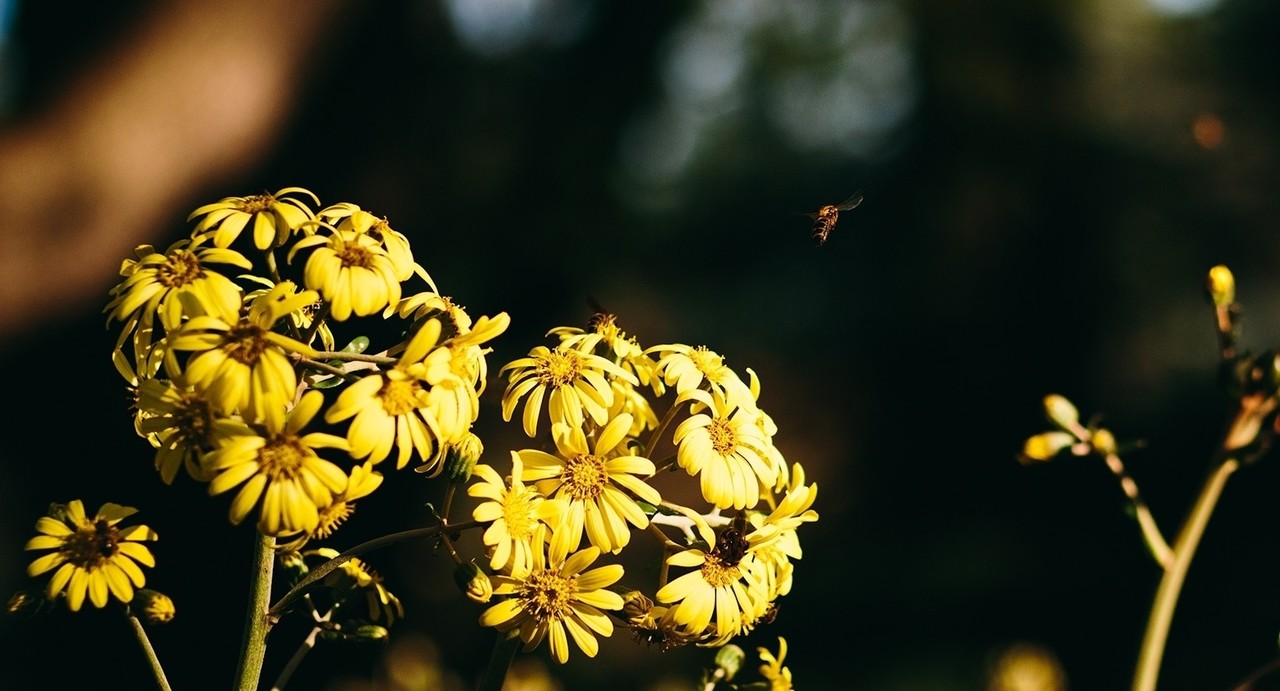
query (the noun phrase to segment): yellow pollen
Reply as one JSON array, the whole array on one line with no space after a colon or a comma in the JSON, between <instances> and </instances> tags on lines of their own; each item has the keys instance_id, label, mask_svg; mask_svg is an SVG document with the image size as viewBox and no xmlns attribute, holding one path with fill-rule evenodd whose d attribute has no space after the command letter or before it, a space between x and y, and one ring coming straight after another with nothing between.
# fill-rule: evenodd
<instances>
[{"instance_id":1,"label":"yellow pollen","mask_svg":"<svg viewBox=\"0 0 1280 691\"><path fill-rule=\"evenodd\" d=\"M503 502L503 517L506 523L508 534L515 540L526 540L531 536L536 525L536 520L534 516L534 500L538 495L531 487L518 491L508 492Z\"/></svg>"},{"instance_id":2,"label":"yellow pollen","mask_svg":"<svg viewBox=\"0 0 1280 691\"><path fill-rule=\"evenodd\" d=\"M519 587L518 597L522 603L524 610L541 622L565 618L571 611L570 604L572 597L576 592L576 579L567 578L556 571L547 569L530 574Z\"/></svg>"},{"instance_id":3,"label":"yellow pollen","mask_svg":"<svg viewBox=\"0 0 1280 691\"><path fill-rule=\"evenodd\" d=\"M327 507L323 508L319 511L319 521L316 528L311 533L311 538L324 539L333 534L348 517L354 513L355 508L354 504L344 501L338 501Z\"/></svg>"},{"instance_id":4,"label":"yellow pollen","mask_svg":"<svg viewBox=\"0 0 1280 691\"><path fill-rule=\"evenodd\" d=\"M592 454L582 454L565 461L563 473L564 482L563 489L574 500L594 499L603 493L608 477L604 462Z\"/></svg>"},{"instance_id":5,"label":"yellow pollen","mask_svg":"<svg viewBox=\"0 0 1280 691\"><path fill-rule=\"evenodd\" d=\"M253 195L242 199L237 206L237 210L247 214L255 214L269 209L271 204L276 201L272 195Z\"/></svg>"},{"instance_id":6,"label":"yellow pollen","mask_svg":"<svg viewBox=\"0 0 1280 691\"><path fill-rule=\"evenodd\" d=\"M707 428L713 450L721 456L729 455L738 447L738 440L734 429L728 419L714 419Z\"/></svg>"},{"instance_id":7,"label":"yellow pollen","mask_svg":"<svg viewBox=\"0 0 1280 691\"><path fill-rule=\"evenodd\" d=\"M157 268L156 275L158 282L167 287L172 288L188 285L204 275L200 261L194 253L186 250L175 250L167 256L165 262Z\"/></svg>"},{"instance_id":8,"label":"yellow pollen","mask_svg":"<svg viewBox=\"0 0 1280 691\"><path fill-rule=\"evenodd\" d=\"M342 248L335 253L341 261L344 268L358 267L368 269L373 269L373 264L374 254L365 248L353 242L343 243Z\"/></svg>"},{"instance_id":9,"label":"yellow pollen","mask_svg":"<svg viewBox=\"0 0 1280 691\"><path fill-rule=\"evenodd\" d=\"M308 451L294 435L279 435L269 440L258 452L259 460L262 471L272 482L289 481L296 479L301 475L302 467L309 456Z\"/></svg>"},{"instance_id":10,"label":"yellow pollen","mask_svg":"<svg viewBox=\"0 0 1280 691\"><path fill-rule=\"evenodd\" d=\"M400 416L422 407L418 398L423 389L417 380L393 379L387 378L378 394L384 410L389 416Z\"/></svg>"},{"instance_id":11,"label":"yellow pollen","mask_svg":"<svg viewBox=\"0 0 1280 691\"><path fill-rule=\"evenodd\" d=\"M708 584L715 588L728 587L741 578L741 573L737 565L727 565L717 556L709 554L701 568L702 577Z\"/></svg>"},{"instance_id":12,"label":"yellow pollen","mask_svg":"<svg viewBox=\"0 0 1280 691\"><path fill-rule=\"evenodd\" d=\"M243 364L252 366L256 364L269 343L265 337L262 329L254 324L242 322L228 330L226 337L227 342L223 347L229 357Z\"/></svg>"},{"instance_id":13,"label":"yellow pollen","mask_svg":"<svg viewBox=\"0 0 1280 691\"><path fill-rule=\"evenodd\" d=\"M94 524L78 528L75 533L65 537L60 551L68 563L88 570L99 566L118 553L119 531L105 520L99 519Z\"/></svg>"},{"instance_id":14,"label":"yellow pollen","mask_svg":"<svg viewBox=\"0 0 1280 691\"><path fill-rule=\"evenodd\" d=\"M568 385L577 379L583 367L583 360L580 354L571 350L555 350L539 361L537 367L537 375L541 383L547 386L558 388Z\"/></svg>"},{"instance_id":15,"label":"yellow pollen","mask_svg":"<svg viewBox=\"0 0 1280 691\"><path fill-rule=\"evenodd\" d=\"M723 366L723 361L722 357L709 351L705 346L698 346L689 356L696 368L704 374L711 378L718 374Z\"/></svg>"}]
</instances>

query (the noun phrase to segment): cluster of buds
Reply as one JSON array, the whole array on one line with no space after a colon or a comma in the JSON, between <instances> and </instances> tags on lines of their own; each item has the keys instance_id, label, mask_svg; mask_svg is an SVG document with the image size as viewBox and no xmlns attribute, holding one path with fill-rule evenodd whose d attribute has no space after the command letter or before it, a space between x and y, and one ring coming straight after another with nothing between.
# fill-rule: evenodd
<instances>
[{"instance_id":1,"label":"cluster of buds","mask_svg":"<svg viewBox=\"0 0 1280 691\"><path fill-rule=\"evenodd\" d=\"M1109 430L1098 426L1081 424L1078 412L1074 404L1063 396L1056 394L1049 394L1042 399L1046 417L1056 428L1032 436L1026 440L1019 458L1024 463L1048 461L1064 453L1079 457L1095 454L1106 457L1115 454L1117 449L1115 437Z\"/></svg>"}]
</instances>

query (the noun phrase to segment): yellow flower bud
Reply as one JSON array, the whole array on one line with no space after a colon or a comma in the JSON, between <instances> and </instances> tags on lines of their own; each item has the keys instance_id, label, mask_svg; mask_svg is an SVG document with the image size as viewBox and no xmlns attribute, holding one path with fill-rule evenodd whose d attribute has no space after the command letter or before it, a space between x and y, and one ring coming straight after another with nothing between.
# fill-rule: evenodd
<instances>
[{"instance_id":1,"label":"yellow flower bud","mask_svg":"<svg viewBox=\"0 0 1280 691\"><path fill-rule=\"evenodd\" d=\"M1235 301L1235 284L1233 274L1225 265L1216 265L1209 270L1206 283L1208 294L1216 307L1227 307Z\"/></svg>"},{"instance_id":2,"label":"yellow flower bud","mask_svg":"<svg viewBox=\"0 0 1280 691\"><path fill-rule=\"evenodd\" d=\"M1108 455L1116 452L1116 441L1113 434L1108 429L1098 429L1092 434L1091 443L1094 450L1100 454L1104 455Z\"/></svg>"},{"instance_id":3,"label":"yellow flower bud","mask_svg":"<svg viewBox=\"0 0 1280 691\"><path fill-rule=\"evenodd\" d=\"M130 607L140 618L149 624L160 624L167 623L173 619L176 614L176 608L171 598L164 594L150 589L140 589L135 594L135 598Z\"/></svg>"},{"instance_id":4,"label":"yellow flower bud","mask_svg":"<svg viewBox=\"0 0 1280 691\"><path fill-rule=\"evenodd\" d=\"M654 602L638 590L632 590L623 595L623 603L622 614L632 623L639 623L645 620L652 610L654 606Z\"/></svg>"},{"instance_id":5,"label":"yellow flower bud","mask_svg":"<svg viewBox=\"0 0 1280 691\"><path fill-rule=\"evenodd\" d=\"M1064 450L1072 446L1076 441L1075 437L1070 433L1059 431L1051 431L1035 435L1026 440L1020 459L1024 464L1030 461L1049 461Z\"/></svg>"},{"instance_id":6,"label":"yellow flower bud","mask_svg":"<svg viewBox=\"0 0 1280 691\"><path fill-rule=\"evenodd\" d=\"M1043 403L1048 419L1064 429L1071 429L1078 426L1078 412L1075 406L1066 398L1057 394L1051 394L1044 397Z\"/></svg>"},{"instance_id":7,"label":"yellow flower bud","mask_svg":"<svg viewBox=\"0 0 1280 691\"><path fill-rule=\"evenodd\" d=\"M455 582L467 598L478 603L487 603L493 595L493 589L491 581L485 573L473 563L468 562L458 565L454 572Z\"/></svg>"}]
</instances>

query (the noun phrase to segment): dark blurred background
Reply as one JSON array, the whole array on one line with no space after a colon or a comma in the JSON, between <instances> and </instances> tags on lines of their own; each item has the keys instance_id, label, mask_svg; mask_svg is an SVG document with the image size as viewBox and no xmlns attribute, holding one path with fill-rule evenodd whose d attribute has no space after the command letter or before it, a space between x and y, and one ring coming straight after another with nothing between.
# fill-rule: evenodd
<instances>
[{"instance_id":1,"label":"dark blurred background","mask_svg":"<svg viewBox=\"0 0 1280 691\"><path fill-rule=\"evenodd\" d=\"M176 599L179 618L152 636L176 689L227 688L239 643L251 528L225 525L226 500L187 480L164 487L130 424L127 391L109 363L114 337L100 314L120 261L136 243L164 246L188 233L185 215L203 203L297 185L387 216L443 290L476 315L509 311L513 327L493 346L492 369L538 344L549 327L584 323L594 297L645 343L705 344L763 379L761 403L781 428L776 445L818 483L821 521L800 531L804 554L776 622L740 642L750 650L785 636L800 689L983 690L1001 652L1031 646L1060 665L1072 690L1126 689L1158 578L1115 481L1098 461L1021 467L1015 459L1024 437L1045 429L1039 399L1059 391L1125 439L1147 442L1125 458L1170 541L1203 479L1227 409L1214 384L1215 342L1202 277L1217 262L1236 271L1248 345L1259 350L1279 340L1280 158L1279 5L1261 0L958 0L950 2L717 0L633 3L580 0L69 2L0 1L0 261L5 265L0 351L7 391L0 456L0 594L28 587L22 547L49 501L124 502L161 535L148 583ZM1280 606L1275 576L1280 477L1271 457L1235 476L1209 529L1173 623L1161 690L1226 690L1275 658ZM389 646L314 651L289 688L362 689L470 688L492 640L450 584L446 559L413 542L368 557L409 611ZM149 675L125 622L111 609L0 622L0 688L148 688ZM648 650L618 631L592 663L580 656L548 670L565 688L690 688L709 652ZM439 485L396 472L338 536L336 547L424 521L422 504L439 500ZM867 201L842 217L827 245L814 248L805 213L858 190ZM501 426L495 377L478 427L492 453L514 436ZM306 630L285 625L274 632L264 680L271 680ZM396 680L425 659L438 659L442 681Z\"/></svg>"}]
</instances>

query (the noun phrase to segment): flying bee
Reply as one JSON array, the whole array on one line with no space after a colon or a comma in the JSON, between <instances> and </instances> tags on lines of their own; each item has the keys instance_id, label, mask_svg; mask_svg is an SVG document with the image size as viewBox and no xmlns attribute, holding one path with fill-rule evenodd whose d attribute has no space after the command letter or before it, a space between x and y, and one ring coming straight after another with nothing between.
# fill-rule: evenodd
<instances>
[{"instance_id":1,"label":"flying bee","mask_svg":"<svg viewBox=\"0 0 1280 691\"><path fill-rule=\"evenodd\" d=\"M855 209L863 200L863 195L861 191L857 191L848 198L839 204L833 205L824 205L816 212L803 214L814 220L811 235L817 246L823 245L836 224L840 212Z\"/></svg>"}]
</instances>

